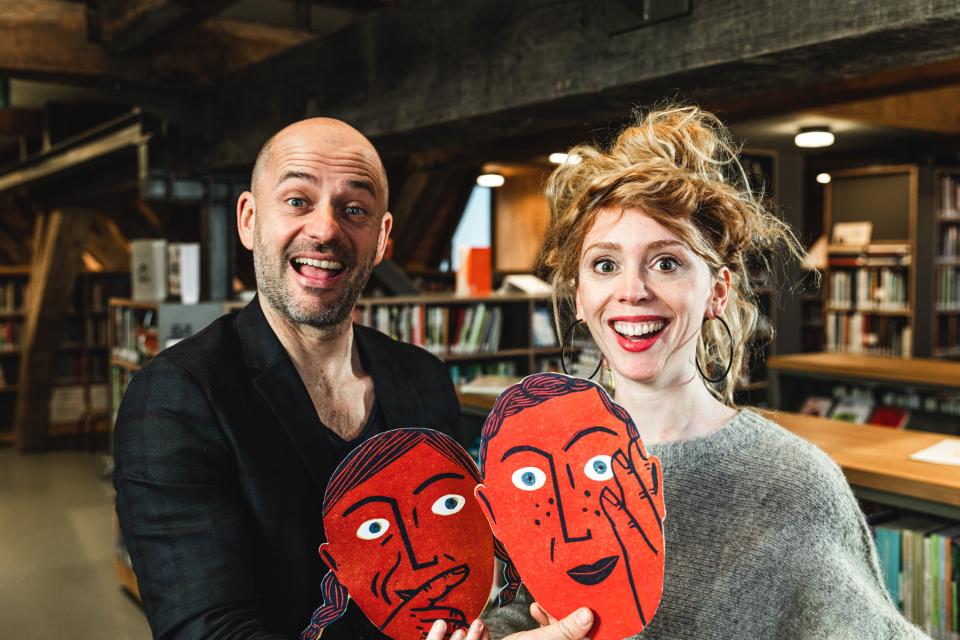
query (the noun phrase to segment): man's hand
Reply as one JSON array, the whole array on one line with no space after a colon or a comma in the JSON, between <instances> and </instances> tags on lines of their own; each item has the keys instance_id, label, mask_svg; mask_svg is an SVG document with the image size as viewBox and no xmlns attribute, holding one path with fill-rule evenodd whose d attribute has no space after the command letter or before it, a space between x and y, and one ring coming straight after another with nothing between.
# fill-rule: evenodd
<instances>
[{"instance_id":1,"label":"man's hand","mask_svg":"<svg viewBox=\"0 0 960 640\"><path fill-rule=\"evenodd\" d=\"M520 632L508 636L502 640L583 640L592 627L594 618L592 613L588 608L582 607L561 620L554 619L544 612L536 603L532 603L530 607L531 614L542 627L533 630ZM450 636L450 640L490 640L489 631L481 620L475 620L468 631L457 630ZM424 640L443 640L446 633L446 624L441 620L437 620Z\"/></svg>"},{"instance_id":2,"label":"man's hand","mask_svg":"<svg viewBox=\"0 0 960 640\"><path fill-rule=\"evenodd\" d=\"M618 491L604 488L600 495L601 506L624 552L626 564L638 611L645 626L649 623L658 605L661 594L660 589L644 588L655 583L662 589L662 579L664 563L663 527L664 501L661 483L661 468L659 460L648 456L636 438L630 442L628 459L621 450L613 456L614 476Z\"/></svg>"}]
</instances>

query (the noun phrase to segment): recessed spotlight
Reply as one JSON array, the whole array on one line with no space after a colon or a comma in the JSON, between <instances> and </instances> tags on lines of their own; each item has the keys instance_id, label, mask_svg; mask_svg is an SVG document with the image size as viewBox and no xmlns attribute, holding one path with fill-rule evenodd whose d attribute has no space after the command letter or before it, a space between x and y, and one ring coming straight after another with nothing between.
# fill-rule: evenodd
<instances>
[{"instance_id":1,"label":"recessed spotlight","mask_svg":"<svg viewBox=\"0 0 960 640\"><path fill-rule=\"evenodd\" d=\"M795 145L802 148L817 148L830 146L834 143L835 137L829 126L816 126L814 127L804 127L800 128L795 136Z\"/></svg>"},{"instance_id":2,"label":"recessed spotlight","mask_svg":"<svg viewBox=\"0 0 960 640\"><path fill-rule=\"evenodd\" d=\"M816 181L821 184L827 184L831 182L831 174L824 172L817 174Z\"/></svg>"},{"instance_id":3,"label":"recessed spotlight","mask_svg":"<svg viewBox=\"0 0 960 640\"><path fill-rule=\"evenodd\" d=\"M578 164L583 160L579 154L570 154L559 152L549 154L549 161L554 164Z\"/></svg>"},{"instance_id":4,"label":"recessed spotlight","mask_svg":"<svg viewBox=\"0 0 960 640\"><path fill-rule=\"evenodd\" d=\"M503 175L496 173L488 173L486 174L482 174L478 176L476 182L478 186L495 188L504 185L505 179Z\"/></svg>"}]
</instances>

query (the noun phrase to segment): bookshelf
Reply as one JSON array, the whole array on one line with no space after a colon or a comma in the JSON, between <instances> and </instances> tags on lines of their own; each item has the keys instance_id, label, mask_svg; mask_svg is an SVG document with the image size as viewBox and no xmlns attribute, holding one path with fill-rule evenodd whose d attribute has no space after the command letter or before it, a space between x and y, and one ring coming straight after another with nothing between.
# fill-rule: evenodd
<instances>
[{"instance_id":1,"label":"bookshelf","mask_svg":"<svg viewBox=\"0 0 960 640\"><path fill-rule=\"evenodd\" d=\"M549 296L510 293L467 297L450 294L431 294L359 300L355 309L355 321L378 330L396 339L414 344L432 352L446 362L455 384L467 382L480 375L523 376L536 371L559 370L560 349L553 326Z\"/></svg>"},{"instance_id":2,"label":"bookshelf","mask_svg":"<svg viewBox=\"0 0 960 640\"><path fill-rule=\"evenodd\" d=\"M936 221L935 227L936 277L936 287L933 327L933 356L948 358L960 358L960 168L938 170L936 174Z\"/></svg>"},{"instance_id":3,"label":"bookshelf","mask_svg":"<svg viewBox=\"0 0 960 640\"><path fill-rule=\"evenodd\" d=\"M834 224L868 222L873 226L870 244L832 243L828 249L828 263L824 274L823 303L824 348L829 351L899 356L928 355L927 342L916 344L916 328L924 325L926 295L918 296L918 230L918 216L925 220L933 214L928 206L920 206L920 169L915 165L892 165L860 168L833 172L831 182L824 187L824 228L832 237Z\"/></svg>"},{"instance_id":4,"label":"bookshelf","mask_svg":"<svg viewBox=\"0 0 960 640\"><path fill-rule=\"evenodd\" d=\"M830 352L774 356L768 363L770 378L770 403L773 408L788 411L800 411L807 398L820 397L835 401L845 397L856 397L871 405L869 410L880 406L893 407L906 412L906 429L932 431L956 435L960 434L960 363L928 358L906 358Z\"/></svg>"},{"instance_id":5,"label":"bookshelf","mask_svg":"<svg viewBox=\"0 0 960 640\"><path fill-rule=\"evenodd\" d=\"M129 274L125 272L80 272L77 277L67 311L62 338L53 365L53 387L50 400L50 414L47 436L77 435L87 425L95 433L106 426L105 417L108 411L108 389L107 300L110 295L121 295L129 290ZM14 413L19 389L20 339L26 317L25 311L30 292L30 266L6 266L0 268L0 441L12 442Z\"/></svg>"}]
</instances>

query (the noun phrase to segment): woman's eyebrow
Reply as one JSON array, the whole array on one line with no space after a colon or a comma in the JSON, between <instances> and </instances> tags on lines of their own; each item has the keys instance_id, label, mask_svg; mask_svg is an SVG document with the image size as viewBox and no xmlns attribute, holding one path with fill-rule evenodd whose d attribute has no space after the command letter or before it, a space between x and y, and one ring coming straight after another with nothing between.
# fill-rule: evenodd
<instances>
[{"instance_id":1,"label":"woman's eyebrow","mask_svg":"<svg viewBox=\"0 0 960 640\"><path fill-rule=\"evenodd\" d=\"M591 245L586 248L585 252L595 249L616 250L620 250L621 248L620 244L612 242L600 242Z\"/></svg>"}]
</instances>

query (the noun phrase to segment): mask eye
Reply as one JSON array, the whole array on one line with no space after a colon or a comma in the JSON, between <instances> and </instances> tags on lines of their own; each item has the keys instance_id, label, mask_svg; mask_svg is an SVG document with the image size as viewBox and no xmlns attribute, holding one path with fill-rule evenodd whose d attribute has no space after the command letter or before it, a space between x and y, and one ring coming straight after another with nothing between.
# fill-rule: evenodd
<instances>
[{"instance_id":1,"label":"mask eye","mask_svg":"<svg viewBox=\"0 0 960 640\"><path fill-rule=\"evenodd\" d=\"M613 474L611 462L611 456L607 455L599 455L589 459L584 468L584 473L589 479L597 481L604 481L613 478Z\"/></svg>"},{"instance_id":2,"label":"mask eye","mask_svg":"<svg viewBox=\"0 0 960 640\"><path fill-rule=\"evenodd\" d=\"M458 513L464 506L466 502L463 496L455 494L449 494L443 496L436 500L432 506L431 511L435 514L443 516L449 516Z\"/></svg>"},{"instance_id":3,"label":"mask eye","mask_svg":"<svg viewBox=\"0 0 960 640\"><path fill-rule=\"evenodd\" d=\"M542 470L536 467L525 467L517 470L512 474L512 482L519 489L527 491L533 491L542 487L546 481L546 475Z\"/></svg>"},{"instance_id":4,"label":"mask eye","mask_svg":"<svg viewBox=\"0 0 960 640\"><path fill-rule=\"evenodd\" d=\"M384 535L389 528L389 521L381 518L364 521L358 529L356 534L358 538L365 540L374 540Z\"/></svg>"}]
</instances>

